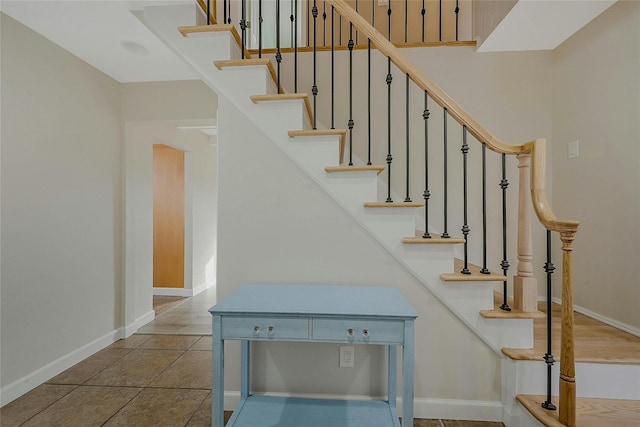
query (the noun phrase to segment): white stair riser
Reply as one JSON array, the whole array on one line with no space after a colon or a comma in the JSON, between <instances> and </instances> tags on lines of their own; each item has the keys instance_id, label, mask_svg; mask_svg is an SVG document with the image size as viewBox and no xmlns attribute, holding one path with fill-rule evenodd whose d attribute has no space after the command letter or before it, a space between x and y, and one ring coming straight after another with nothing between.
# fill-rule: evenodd
<instances>
[{"instance_id":1,"label":"white stair riser","mask_svg":"<svg viewBox=\"0 0 640 427\"><path fill-rule=\"evenodd\" d=\"M636 400L640 400L640 366L636 365L584 363L580 362L576 364L576 397ZM507 366L503 373L510 383L509 392L513 396L519 394L544 394L546 390L547 367L543 361L518 361L508 360L504 362ZM557 361L552 368L552 395L559 395L558 382L560 365ZM560 355L554 355L555 359L559 359Z\"/></svg>"}]
</instances>

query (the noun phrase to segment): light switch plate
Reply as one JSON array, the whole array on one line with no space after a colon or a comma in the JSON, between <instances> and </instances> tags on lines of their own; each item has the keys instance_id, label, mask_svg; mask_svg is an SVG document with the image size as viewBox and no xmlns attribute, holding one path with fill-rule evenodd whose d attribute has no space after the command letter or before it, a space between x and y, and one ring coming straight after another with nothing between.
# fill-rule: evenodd
<instances>
[{"instance_id":1,"label":"light switch plate","mask_svg":"<svg viewBox=\"0 0 640 427\"><path fill-rule=\"evenodd\" d=\"M579 143L577 140L568 143L568 153L567 155L568 159L572 159L580 157L579 156Z\"/></svg>"}]
</instances>

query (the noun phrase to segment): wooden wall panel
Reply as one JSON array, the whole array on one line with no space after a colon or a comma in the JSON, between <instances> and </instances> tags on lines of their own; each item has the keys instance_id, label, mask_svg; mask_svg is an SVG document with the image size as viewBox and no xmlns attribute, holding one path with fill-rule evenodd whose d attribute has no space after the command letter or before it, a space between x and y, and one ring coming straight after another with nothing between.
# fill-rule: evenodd
<instances>
[{"instance_id":1,"label":"wooden wall panel","mask_svg":"<svg viewBox=\"0 0 640 427\"><path fill-rule=\"evenodd\" d=\"M153 149L154 190L153 225L153 287L161 287L184 288L184 232L185 228L184 159L184 152L162 144L155 144Z\"/></svg>"}]
</instances>

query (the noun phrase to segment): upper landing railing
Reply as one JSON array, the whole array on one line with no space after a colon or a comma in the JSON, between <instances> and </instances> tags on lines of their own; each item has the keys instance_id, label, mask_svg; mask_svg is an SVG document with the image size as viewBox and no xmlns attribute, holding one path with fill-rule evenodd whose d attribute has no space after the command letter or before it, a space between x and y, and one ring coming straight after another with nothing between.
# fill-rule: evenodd
<instances>
[{"instance_id":1,"label":"upper landing railing","mask_svg":"<svg viewBox=\"0 0 640 427\"><path fill-rule=\"evenodd\" d=\"M424 229L418 237L433 241L450 239L450 224L457 222L464 238L464 260L459 276L471 275L469 258L478 252L482 261L478 274L489 274L489 264L497 265L502 271L502 304L497 311L509 312L513 308L525 312L537 310L537 285L533 268L531 204L546 233L547 258L544 266L547 282L547 351L543 358L547 365L547 394L542 406L550 410L556 409L551 400L551 369L555 361L551 351L551 279L555 269L551 254L551 232L558 232L562 245L562 329L561 334L559 420L565 426L575 426L575 367L573 337L573 292L572 261L573 241L579 225L577 221L557 218L548 202L546 190L546 143L543 138L515 145L498 139L471 116L438 86L397 47L422 44L423 17L426 37L437 28L436 35L452 39L448 24L435 25L428 20L441 5L454 4L454 16L460 25L466 7L471 10L470 2L440 1L392 0L382 7L377 0L370 1L218 0L218 14L209 13L211 23L217 17L239 25L238 42L249 48L257 47L257 56L270 55L277 63L277 85L297 93L299 84L310 89L312 101L312 127L317 128L318 98L325 99L321 104L329 110L325 121L334 130L336 123L345 123L348 143L348 167L354 165L354 148L366 157L366 165L380 159L386 163L387 204L399 204L412 201L417 186L424 201ZM517 212L517 273L513 278L514 300L508 298L509 250L508 163L517 160L518 177ZM354 50L366 49L366 75L361 71L354 83ZM338 63L343 68L345 63L334 60L334 51L344 49L348 50L348 69L335 70ZM488 176L497 171L501 172L495 194L487 186ZM304 75L298 75L299 61L298 52L307 50L305 60L314 62L306 65ZM292 69L293 81L281 81L281 65ZM478 196L469 197L470 189L475 186L481 194L481 207L474 206ZM469 136L479 144L481 156L473 157L474 143L468 144ZM334 90L337 75L347 79L339 91ZM385 59L374 67L373 48ZM404 201L394 203L392 189L404 195ZM476 161L479 174L476 180L470 178ZM265 28L274 28L273 40L263 32ZM399 107L397 99L404 94L405 106ZM412 125L411 121L419 116L422 126ZM420 12L417 21L412 10L417 5ZM487 209L495 204L501 207L490 213ZM488 159L488 152L497 153L496 158ZM330 55L318 55L321 50L331 51ZM290 54L285 52L286 46L293 47ZM459 185L459 192L452 192L454 185ZM491 203L490 198L500 199L499 203ZM457 201L459 209L449 209ZM243 57L250 51L241 48ZM403 156L399 163L394 156Z\"/></svg>"}]
</instances>

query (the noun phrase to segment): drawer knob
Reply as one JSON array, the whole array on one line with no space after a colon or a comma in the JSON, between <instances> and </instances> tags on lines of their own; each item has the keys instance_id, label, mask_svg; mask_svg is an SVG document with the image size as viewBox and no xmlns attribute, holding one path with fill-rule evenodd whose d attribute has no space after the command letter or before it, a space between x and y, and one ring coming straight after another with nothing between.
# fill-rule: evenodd
<instances>
[{"instance_id":1,"label":"drawer knob","mask_svg":"<svg viewBox=\"0 0 640 427\"><path fill-rule=\"evenodd\" d=\"M255 335L259 334L260 330L260 328L257 324L255 327L254 325L253 331Z\"/></svg>"},{"instance_id":2,"label":"drawer knob","mask_svg":"<svg viewBox=\"0 0 640 427\"><path fill-rule=\"evenodd\" d=\"M269 334L273 334L275 329L274 326L268 326L268 332Z\"/></svg>"},{"instance_id":3,"label":"drawer knob","mask_svg":"<svg viewBox=\"0 0 640 427\"><path fill-rule=\"evenodd\" d=\"M369 337L369 330L367 329L363 329L363 336L365 337Z\"/></svg>"},{"instance_id":4,"label":"drawer knob","mask_svg":"<svg viewBox=\"0 0 640 427\"><path fill-rule=\"evenodd\" d=\"M354 330L351 328L350 327L347 331L347 335L349 336L353 336L354 334Z\"/></svg>"}]
</instances>

